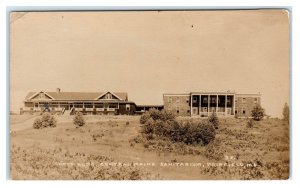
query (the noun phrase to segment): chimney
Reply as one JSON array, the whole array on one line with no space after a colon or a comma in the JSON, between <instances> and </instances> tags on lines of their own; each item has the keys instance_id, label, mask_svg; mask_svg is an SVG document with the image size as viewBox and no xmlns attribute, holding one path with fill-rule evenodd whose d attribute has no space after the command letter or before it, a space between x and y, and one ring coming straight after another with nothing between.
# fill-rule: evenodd
<instances>
[{"instance_id":1,"label":"chimney","mask_svg":"<svg viewBox=\"0 0 300 188\"><path fill-rule=\"evenodd\" d=\"M58 88L56 89L57 93L60 93L60 88Z\"/></svg>"}]
</instances>

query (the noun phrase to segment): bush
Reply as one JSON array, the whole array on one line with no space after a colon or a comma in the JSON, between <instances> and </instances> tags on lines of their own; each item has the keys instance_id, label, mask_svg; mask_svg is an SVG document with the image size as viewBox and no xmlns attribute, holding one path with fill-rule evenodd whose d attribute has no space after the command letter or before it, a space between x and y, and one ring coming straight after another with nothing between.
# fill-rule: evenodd
<instances>
[{"instance_id":1,"label":"bush","mask_svg":"<svg viewBox=\"0 0 300 188\"><path fill-rule=\"evenodd\" d=\"M166 121L171 121L175 120L176 117L175 114L170 111L168 111L162 110L161 113L161 120Z\"/></svg>"},{"instance_id":2,"label":"bush","mask_svg":"<svg viewBox=\"0 0 300 188\"><path fill-rule=\"evenodd\" d=\"M157 137L163 139L167 139L171 141L176 142L188 144L201 144L205 145L214 140L215 136L215 128L218 128L219 121L215 113L209 118L209 121L197 122L186 121L185 123L176 121L175 116L173 113L166 111L162 111L151 109L140 117L140 124L144 124L142 131L142 133L146 134L146 139L151 140Z\"/></svg>"},{"instance_id":3,"label":"bush","mask_svg":"<svg viewBox=\"0 0 300 188\"><path fill-rule=\"evenodd\" d=\"M247 121L247 126L246 124L247 128L253 128L254 124L253 120L251 119Z\"/></svg>"},{"instance_id":4,"label":"bush","mask_svg":"<svg viewBox=\"0 0 300 188\"><path fill-rule=\"evenodd\" d=\"M197 138L199 137L201 139L196 140L198 144L198 140L202 140L202 142L205 146L206 145L215 139L215 130L212 124L205 122L201 122L196 126L196 130L192 132L194 132L195 136L192 137Z\"/></svg>"},{"instance_id":5,"label":"bush","mask_svg":"<svg viewBox=\"0 0 300 188\"><path fill-rule=\"evenodd\" d=\"M170 120L166 121L149 119L144 125L142 132L146 134L146 138L152 139L156 136L159 138L164 139L166 138L174 142L179 142L187 144L201 144L205 145L214 140L215 136L215 130L211 122L206 121L202 122L191 122L189 121L184 123L182 122L179 123L175 120Z\"/></svg>"},{"instance_id":6,"label":"bush","mask_svg":"<svg viewBox=\"0 0 300 188\"><path fill-rule=\"evenodd\" d=\"M289 123L289 107L287 103L285 103L282 114L283 114L283 120Z\"/></svg>"},{"instance_id":7,"label":"bush","mask_svg":"<svg viewBox=\"0 0 300 188\"><path fill-rule=\"evenodd\" d=\"M57 121L54 116L47 112L43 114L41 118L39 118L35 119L34 124L33 122L33 127L34 129L38 129L48 127L56 127Z\"/></svg>"},{"instance_id":8,"label":"bush","mask_svg":"<svg viewBox=\"0 0 300 188\"><path fill-rule=\"evenodd\" d=\"M40 118L38 118L34 120L33 127L35 129L40 129L42 126L42 122Z\"/></svg>"},{"instance_id":9,"label":"bush","mask_svg":"<svg viewBox=\"0 0 300 188\"><path fill-rule=\"evenodd\" d=\"M218 129L219 123L219 121L216 113L214 112L209 116L208 120L211 124L212 122L212 126L213 125L215 129Z\"/></svg>"},{"instance_id":10,"label":"bush","mask_svg":"<svg viewBox=\"0 0 300 188\"><path fill-rule=\"evenodd\" d=\"M153 119L149 119L145 124L143 127L143 132L146 134L150 134L154 133L154 131L155 121Z\"/></svg>"},{"instance_id":11,"label":"bush","mask_svg":"<svg viewBox=\"0 0 300 188\"><path fill-rule=\"evenodd\" d=\"M140 118L140 122L141 124L145 124L151 117L150 118L150 113L147 112L143 114Z\"/></svg>"},{"instance_id":12,"label":"bush","mask_svg":"<svg viewBox=\"0 0 300 188\"><path fill-rule=\"evenodd\" d=\"M171 112L165 111L164 110L160 111L153 108L150 109L150 110L146 112L141 116L140 121L141 124L145 124L149 119L156 120L154 121L159 120L164 121L173 120L175 119L175 115Z\"/></svg>"},{"instance_id":13,"label":"bush","mask_svg":"<svg viewBox=\"0 0 300 188\"><path fill-rule=\"evenodd\" d=\"M264 117L265 111L260 105L258 105L254 107L251 113L254 120L259 121Z\"/></svg>"},{"instance_id":14,"label":"bush","mask_svg":"<svg viewBox=\"0 0 300 188\"><path fill-rule=\"evenodd\" d=\"M85 125L85 121L81 112L78 113L77 112L73 120L74 125L78 126L76 127L80 126L84 126Z\"/></svg>"}]
</instances>

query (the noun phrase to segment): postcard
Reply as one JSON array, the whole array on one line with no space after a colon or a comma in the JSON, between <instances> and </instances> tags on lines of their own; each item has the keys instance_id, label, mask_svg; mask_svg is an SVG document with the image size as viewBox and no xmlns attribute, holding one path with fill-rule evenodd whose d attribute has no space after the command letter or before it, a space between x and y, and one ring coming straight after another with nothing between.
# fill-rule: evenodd
<instances>
[{"instance_id":1,"label":"postcard","mask_svg":"<svg viewBox=\"0 0 300 188\"><path fill-rule=\"evenodd\" d=\"M10 59L10 179L15 180L262 180L287 180L290 174L290 125L289 121L290 91L290 22L289 11L284 9L257 9L253 10L177 10L101 11L10 11L9 49Z\"/></svg>"}]
</instances>

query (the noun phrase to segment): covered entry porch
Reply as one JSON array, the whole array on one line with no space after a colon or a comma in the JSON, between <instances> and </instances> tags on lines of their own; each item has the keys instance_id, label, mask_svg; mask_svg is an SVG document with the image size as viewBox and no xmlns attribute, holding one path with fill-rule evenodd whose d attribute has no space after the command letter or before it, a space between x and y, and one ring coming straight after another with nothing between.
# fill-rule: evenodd
<instances>
[{"instance_id":1,"label":"covered entry porch","mask_svg":"<svg viewBox=\"0 0 300 188\"><path fill-rule=\"evenodd\" d=\"M191 116L195 116L206 117L210 115L214 112L219 116L234 116L235 110L235 105L234 103L235 97L234 93L192 93L191 96L191 105L190 103L191 109Z\"/></svg>"}]
</instances>

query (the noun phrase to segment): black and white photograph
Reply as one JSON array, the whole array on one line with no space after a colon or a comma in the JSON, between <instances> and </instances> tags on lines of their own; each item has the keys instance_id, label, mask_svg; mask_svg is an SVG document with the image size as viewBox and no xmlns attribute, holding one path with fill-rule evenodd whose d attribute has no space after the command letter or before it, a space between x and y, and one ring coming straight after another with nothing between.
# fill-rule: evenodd
<instances>
[{"instance_id":1,"label":"black and white photograph","mask_svg":"<svg viewBox=\"0 0 300 188\"><path fill-rule=\"evenodd\" d=\"M10 11L9 16L9 177L13 180L287 180L290 176L290 44L290 10L282 8L259 9L234 9L156 10L66 11Z\"/></svg>"}]
</instances>

